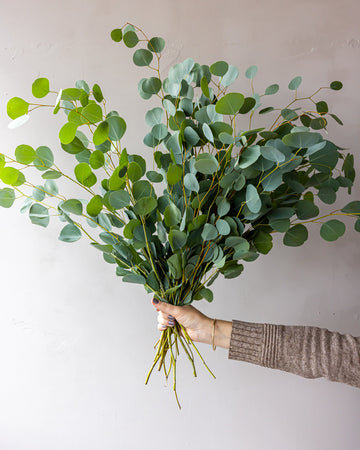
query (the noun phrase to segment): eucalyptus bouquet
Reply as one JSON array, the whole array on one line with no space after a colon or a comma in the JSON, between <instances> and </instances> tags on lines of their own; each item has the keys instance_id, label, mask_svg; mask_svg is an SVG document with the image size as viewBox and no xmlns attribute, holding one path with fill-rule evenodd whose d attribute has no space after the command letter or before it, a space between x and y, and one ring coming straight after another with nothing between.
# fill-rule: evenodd
<instances>
[{"instance_id":1,"label":"eucalyptus bouquet","mask_svg":"<svg viewBox=\"0 0 360 450\"><path fill-rule=\"evenodd\" d=\"M343 123L318 96L323 89L341 90L342 83L337 80L305 97L297 96L302 79L298 76L289 82L291 101L283 108L261 107L261 102L278 92L279 86L272 83L261 95L255 91L253 80L257 70L256 66L249 67L245 74L250 84L251 93L248 97L238 92L229 92L229 88L239 75L238 69L222 60L208 66L188 59L171 67L166 78L160 75L160 61L165 42L160 36L148 39L142 30L129 24L111 32L112 41L122 42L129 48L140 47L132 54L136 66L148 66L153 76L139 80L138 89L141 97L146 100L155 97L159 104L146 113L145 120L150 132L143 139L144 146L152 149L154 166L148 171L143 156L128 151L122 144L127 122L115 111L107 111L104 96L98 83L91 88L81 79L74 86L55 92L50 90L49 79L39 78L32 83L32 94L36 99L51 98L44 104L41 100L27 101L18 97L10 98L6 111L12 120L9 127L14 128L26 122L31 112L39 108L49 108L51 114L64 113L66 121L59 131L60 145L63 151L74 157L74 173L66 173L56 164L52 150L44 145L35 149L26 144L17 146L14 156L0 154L0 179L8 186L0 190L0 205L8 209L19 196L26 198L20 212L28 212L32 223L46 228L51 217L57 216L64 224L58 239L64 242L74 242L86 235L92 246L103 253L104 260L116 267L116 273L125 282L142 284L146 291L163 301L178 305L188 305L203 298L210 302L214 299L210 287L220 273L227 279L239 276L244 269L243 262L250 262L271 251L273 232L283 233L283 243L288 246L301 246L308 238L307 223L319 222L321 238L333 242L345 233L345 224L334 216L354 216L356 230L360 231L360 200L321 216L317 203L334 204L339 189L346 188L350 194L355 176L353 156L323 136L328 119ZM150 374L156 365L168 376L172 371L176 395L176 363L180 347L190 360L195 375L194 352L200 354L183 327L177 323L161 333ZM83 188L84 198L67 198L59 191L58 182L63 178ZM254 115L272 114L272 124L263 128L251 128ZM36 181L32 168L41 175L41 181Z\"/></svg>"}]
</instances>

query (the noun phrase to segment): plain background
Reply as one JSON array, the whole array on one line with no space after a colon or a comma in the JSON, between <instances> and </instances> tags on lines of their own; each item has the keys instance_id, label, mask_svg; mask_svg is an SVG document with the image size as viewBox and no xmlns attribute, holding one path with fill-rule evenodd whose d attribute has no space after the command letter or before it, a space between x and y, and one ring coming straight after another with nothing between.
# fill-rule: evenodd
<instances>
[{"instance_id":1,"label":"plain background","mask_svg":"<svg viewBox=\"0 0 360 450\"><path fill-rule=\"evenodd\" d=\"M143 381L153 358L153 345L157 339L156 314L141 286L124 284L114 275L114 267L103 262L101 255L84 240L69 245L56 240L60 227L55 221L46 229L34 226L25 215L19 214L19 206L0 211L0 450L132 450L168 447L177 450L186 448L266 450L354 450L360 444L360 390L322 379L308 380L289 374L227 359L227 351L199 346L218 379L212 380L199 363L199 377L195 380L185 360L179 364L178 390L183 409L178 411L171 389L156 372L146 388ZM62 122L47 111L35 112L27 125L13 132L7 128L6 103L13 96L31 98L31 81L40 76L49 77L53 90L71 86L78 79L100 83L110 108L117 109L129 124L124 143L130 152L141 153L150 161L152 152L141 143L147 129L143 116L155 103L146 102L137 95L137 82L149 72L132 64L132 51L110 40L109 32L129 21L141 27L149 36L163 36L167 43L163 58L163 74L173 64L190 57L206 65L224 59L240 68L240 75L235 87L249 94L249 86L243 74L248 66L256 63L260 69L255 82L261 92L271 83L281 84L280 94L263 103L281 107L291 97L286 85L294 76L303 75L302 94L306 95L338 78L344 83L344 90L324 94L332 110L344 120L343 128L332 122L329 127L330 139L353 151L359 172L359 100L360 38L358 22L360 4L353 0L254 1L234 0L165 1L149 0L8 1L0 0L0 150L10 154L21 143L50 146L61 162L57 134ZM212 317L259 322L314 325L360 336L359 270L360 266L360 234L353 230L353 220L347 220L347 234L332 244L319 237L319 225L311 225L308 242L300 248L283 247L280 235L275 238L272 252L247 266L238 280L220 280L214 285L215 299L212 304L199 303L199 308ZM335 206L339 208L352 199L360 199L359 179L350 198L340 195Z\"/></svg>"}]
</instances>

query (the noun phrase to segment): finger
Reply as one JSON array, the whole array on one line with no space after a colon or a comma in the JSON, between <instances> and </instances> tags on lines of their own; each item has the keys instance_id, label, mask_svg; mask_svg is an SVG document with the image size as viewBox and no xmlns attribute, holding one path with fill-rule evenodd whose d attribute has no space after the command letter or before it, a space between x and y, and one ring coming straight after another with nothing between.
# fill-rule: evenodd
<instances>
[{"instance_id":1,"label":"finger","mask_svg":"<svg viewBox=\"0 0 360 450\"><path fill-rule=\"evenodd\" d=\"M161 312L159 312L158 315L158 324L163 325L170 326L170 327L174 326L175 322L175 320L172 315L167 315Z\"/></svg>"},{"instance_id":2,"label":"finger","mask_svg":"<svg viewBox=\"0 0 360 450\"><path fill-rule=\"evenodd\" d=\"M158 324L158 329L161 331L163 331L167 329L167 326L166 325Z\"/></svg>"},{"instance_id":3,"label":"finger","mask_svg":"<svg viewBox=\"0 0 360 450\"><path fill-rule=\"evenodd\" d=\"M157 311L161 311L163 313L168 316L172 316L172 318L176 318L177 314L179 314L181 310L181 307L179 306L170 305L170 304L160 301L157 299L153 298L152 301L153 306L155 307Z\"/></svg>"}]
</instances>

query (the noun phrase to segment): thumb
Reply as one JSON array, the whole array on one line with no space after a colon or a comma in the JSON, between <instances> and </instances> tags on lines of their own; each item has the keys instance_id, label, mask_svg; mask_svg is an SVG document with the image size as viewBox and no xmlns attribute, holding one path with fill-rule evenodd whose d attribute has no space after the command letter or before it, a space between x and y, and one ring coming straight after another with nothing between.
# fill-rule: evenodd
<instances>
[{"instance_id":1,"label":"thumb","mask_svg":"<svg viewBox=\"0 0 360 450\"><path fill-rule=\"evenodd\" d=\"M166 303L158 300L159 299L153 298L152 301L153 306L155 307L157 311L161 311L163 313L167 315L170 315L174 317L180 312L181 308L180 306L177 306Z\"/></svg>"}]
</instances>

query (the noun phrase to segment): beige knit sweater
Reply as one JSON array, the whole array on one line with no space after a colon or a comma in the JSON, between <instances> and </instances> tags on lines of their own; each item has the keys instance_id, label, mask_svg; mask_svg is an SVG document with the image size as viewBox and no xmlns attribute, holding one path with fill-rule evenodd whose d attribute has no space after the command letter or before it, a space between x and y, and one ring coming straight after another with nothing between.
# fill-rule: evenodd
<instances>
[{"instance_id":1,"label":"beige knit sweater","mask_svg":"<svg viewBox=\"0 0 360 450\"><path fill-rule=\"evenodd\" d=\"M354 337L349 335L309 326L291 326L251 323L233 320L233 322L229 354L229 358L249 362L262 366L287 371L308 378L326 377L330 380L345 383L360 388L360 337Z\"/></svg>"}]
</instances>

